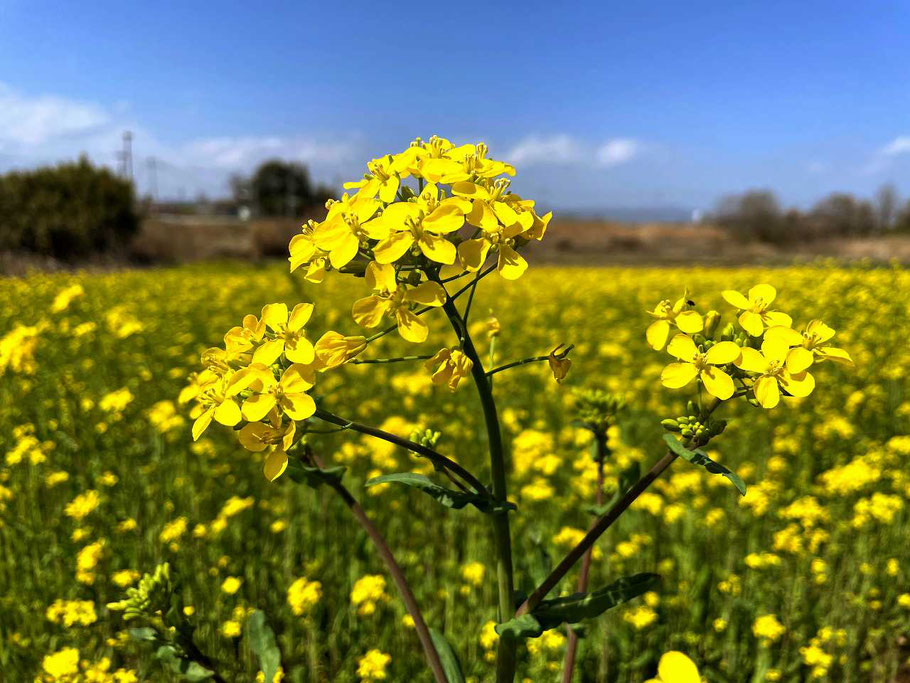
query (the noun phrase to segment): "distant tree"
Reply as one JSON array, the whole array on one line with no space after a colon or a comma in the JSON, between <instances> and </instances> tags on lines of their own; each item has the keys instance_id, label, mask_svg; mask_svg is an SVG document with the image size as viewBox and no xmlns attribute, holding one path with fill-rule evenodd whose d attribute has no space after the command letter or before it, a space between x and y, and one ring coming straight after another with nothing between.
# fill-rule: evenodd
<instances>
[{"instance_id":1,"label":"distant tree","mask_svg":"<svg viewBox=\"0 0 910 683\"><path fill-rule=\"evenodd\" d=\"M821 233L827 235L861 236L871 234L875 229L877 224L875 209L870 201L860 200L847 193L832 193L814 206L811 214L818 226Z\"/></svg>"},{"instance_id":2,"label":"distant tree","mask_svg":"<svg viewBox=\"0 0 910 683\"><path fill-rule=\"evenodd\" d=\"M93 166L85 156L77 162L8 173L0 177L0 249L22 249L65 259L70 259L123 246L139 228L139 219L132 182L117 177L107 168Z\"/></svg>"},{"instance_id":3,"label":"distant tree","mask_svg":"<svg viewBox=\"0 0 910 683\"><path fill-rule=\"evenodd\" d=\"M910 201L909 199L897 213L894 225L894 230L897 232L906 233L910 233Z\"/></svg>"},{"instance_id":4,"label":"distant tree","mask_svg":"<svg viewBox=\"0 0 910 683\"><path fill-rule=\"evenodd\" d=\"M881 231L885 231L892 228L897 217L899 202L899 196L896 187L892 184L885 184L880 187L876 193L874 200L875 206L877 229Z\"/></svg>"},{"instance_id":5,"label":"distant tree","mask_svg":"<svg viewBox=\"0 0 910 683\"><path fill-rule=\"evenodd\" d=\"M237 207L249 206L262 216L302 217L315 206L324 204L327 199L333 197L332 191L321 185L313 185L308 170L303 164L278 160L270 160L261 164L249 178L238 175L232 176L229 182L234 203Z\"/></svg>"},{"instance_id":6,"label":"distant tree","mask_svg":"<svg viewBox=\"0 0 910 683\"><path fill-rule=\"evenodd\" d=\"M774 193L769 190L751 190L739 195L730 195L721 199L712 218L715 223L731 230L745 237L771 242L783 241L788 237L781 207Z\"/></svg>"}]
</instances>

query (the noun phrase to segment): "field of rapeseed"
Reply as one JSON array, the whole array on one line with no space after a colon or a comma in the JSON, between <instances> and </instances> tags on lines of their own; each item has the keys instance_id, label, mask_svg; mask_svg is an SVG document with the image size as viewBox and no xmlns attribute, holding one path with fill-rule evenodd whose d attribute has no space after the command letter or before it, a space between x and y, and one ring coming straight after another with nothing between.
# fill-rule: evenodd
<instances>
[{"instance_id":1,"label":"field of rapeseed","mask_svg":"<svg viewBox=\"0 0 910 683\"><path fill-rule=\"evenodd\" d=\"M558 385L544 362L497 374L494 387L502 413L518 514L513 517L517 586L528 592L589 525L595 477L588 434L572 424L575 389L603 388L629 399L609 437L608 489L631 462L651 463L661 453L661 420L679 401L659 383L665 359L649 349L643 334L655 303L688 290L700 306L734 314L716 293L766 282L777 286L780 308L825 319L857 362L854 369L829 364L817 378L821 389L804 399L787 398L772 415L744 403L735 406L719 449L708 453L744 478L749 492L741 499L726 480L679 461L598 544L592 560L592 584L657 567L663 586L589 624L581 642L576 680L640 682L654 675L661 654L674 648L690 655L708 681L893 681L910 658L910 530L905 503L910 492L910 396L907 391L910 275L902 269L820 265L779 269L534 269L508 287L478 289L472 334L499 363L547 353L560 343L574 344L568 377ZM314 286L288 275L285 267L226 265L111 274L36 276L0 282L0 680L170 680L171 674L125 634L129 624L107 606L161 562L168 562L202 650L216 661L240 661L230 680L256 680L257 666L243 635L253 609L262 611L277 634L285 681L428 680L413 631L369 540L331 493L264 478L262 457L241 448L228 430L211 429L193 443L188 408L177 400L203 353L246 313L270 302L315 301ZM361 485L376 474L407 470L427 472L427 463L394 446L346 432L322 435L310 443L327 464L347 466L346 483L389 539L430 623L446 633L470 678L489 681L495 644L495 583L489 539L471 507L451 512L411 489ZM315 394L331 411L405 436L425 428L441 432L439 447L486 477L482 420L468 386L453 393L432 383L423 362L347 366L322 378ZM321 284L314 319L322 329L352 330L349 302L363 295L362 282L334 280ZM564 630L529 641L518 670L529 681L558 680L566 645ZM378 341L385 356L435 352L440 343L416 346L391 335ZM431 338L446 335L445 321L428 314ZM572 593L575 573L559 587Z\"/></svg>"}]
</instances>

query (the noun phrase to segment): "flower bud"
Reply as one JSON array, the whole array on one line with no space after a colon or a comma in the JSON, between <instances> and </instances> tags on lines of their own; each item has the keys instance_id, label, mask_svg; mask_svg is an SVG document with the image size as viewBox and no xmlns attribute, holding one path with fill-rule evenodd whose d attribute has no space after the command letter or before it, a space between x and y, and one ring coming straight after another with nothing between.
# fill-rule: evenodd
<instances>
[{"instance_id":1,"label":"flower bud","mask_svg":"<svg viewBox=\"0 0 910 683\"><path fill-rule=\"evenodd\" d=\"M703 333L707 338L712 338L719 324L722 315L717 310L711 310L704 316L704 324Z\"/></svg>"},{"instance_id":2,"label":"flower bud","mask_svg":"<svg viewBox=\"0 0 910 683\"><path fill-rule=\"evenodd\" d=\"M661 425L668 431L679 432L680 430L680 426L677 420L671 419L665 419L661 421Z\"/></svg>"}]
</instances>

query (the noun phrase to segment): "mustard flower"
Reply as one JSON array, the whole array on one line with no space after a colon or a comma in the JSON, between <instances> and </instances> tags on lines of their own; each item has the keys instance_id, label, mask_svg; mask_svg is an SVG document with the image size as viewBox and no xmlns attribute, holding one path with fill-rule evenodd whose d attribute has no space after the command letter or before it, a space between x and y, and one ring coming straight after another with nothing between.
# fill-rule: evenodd
<instances>
[{"instance_id":1,"label":"mustard flower","mask_svg":"<svg viewBox=\"0 0 910 683\"><path fill-rule=\"evenodd\" d=\"M329 254L329 263L336 269L340 269L352 261L357 255L362 243L370 239L380 239L385 236L381 226L367 222L380 208L380 203L372 197L362 196L358 193L350 198L346 193L339 201L333 201L329 204L326 219L313 229L313 239L316 246Z\"/></svg>"},{"instance_id":2,"label":"mustard flower","mask_svg":"<svg viewBox=\"0 0 910 683\"><path fill-rule=\"evenodd\" d=\"M412 310L414 303L441 308L446 299L445 290L437 282L424 282L414 286L397 282L395 270L391 265L372 262L367 266L366 277L367 285L374 291L373 295L360 299L353 304L352 312L355 322L365 327L370 328L378 326L384 317L389 316L395 318L400 336L407 341L418 343L425 341L428 335L428 327Z\"/></svg>"},{"instance_id":3,"label":"mustard flower","mask_svg":"<svg viewBox=\"0 0 910 683\"><path fill-rule=\"evenodd\" d=\"M743 329L752 336L756 337L761 336L766 327L781 326L790 327L792 323L791 317L783 312L768 310L776 297L776 289L768 284L759 284L748 290L748 298L736 290L723 290L722 297L733 306L742 311L738 319Z\"/></svg>"},{"instance_id":4,"label":"mustard flower","mask_svg":"<svg viewBox=\"0 0 910 683\"><path fill-rule=\"evenodd\" d=\"M310 364L316 355L312 344L306 337L304 327L310 318L314 308L312 303L298 303L290 313L284 303L268 304L262 310L262 321L273 332L273 336L256 349L253 355L253 362L271 366L282 354L292 363Z\"/></svg>"},{"instance_id":5,"label":"mustard flower","mask_svg":"<svg viewBox=\"0 0 910 683\"><path fill-rule=\"evenodd\" d=\"M765 334L765 338L779 344L791 347L788 352L786 362L788 371L792 373L799 373L808 369L814 362L828 360L841 364L852 366L854 363L848 352L842 349L824 345L835 336L835 331L820 320L811 320L802 333L796 331L786 326L775 326L768 329Z\"/></svg>"},{"instance_id":6,"label":"mustard flower","mask_svg":"<svg viewBox=\"0 0 910 683\"><path fill-rule=\"evenodd\" d=\"M677 327L682 333L693 334L701 332L704 328L704 320L700 313L691 309L687 292L673 304L668 300L664 300L657 304L654 310L647 313L657 319L646 329L646 338L649 345L655 350L662 350L666 344L673 326Z\"/></svg>"},{"instance_id":7,"label":"mustard flower","mask_svg":"<svg viewBox=\"0 0 910 683\"><path fill-rule=\"evenodd\" d=\"M426 361L425 368L433 373L431 378L433 383L439 385L446 384L452 393L456 390L460 381L469 375L473 367L473 362L459 349L455 347L440 349L433 357Z\"/></svg>"},{"instance_id":8,"label":"mustard flower","mask_svg":"<svg viewBox=\"0 0 910 683\"><path fill-rule=\"evenodd\" d=\"M316 409L315 400L306 392L314 386L314 371L304 365L295 363L284 370L278 381L272 371L264 365L254 364L240 372L246 374L236 382L233 389L246 385L253 393L244 400L241 410L242 417L251 422L262 420L275 408L279 409L292 420L297 421L306 419L313 415Z\"/></svg>"},{"instance_id":9,"label":"mustard flower","mask_svg":"<svg viewBox=\"0 0 910 683\"><path fill-rule=\"evenodd\" d=\"M767 339L762 344L762 351L747 347L741 349L741 355L735 364L743 370L757 374L752 387L756 399L763 408L772 409L779 403L781 390L794 397L807 397L815 387L814 377L806 371L798 373L791 373L786 366L789 349L783 344Z\"/></svg>"},{"instance_id":10,"label":"mustard flower","mask_svg":"<svg viewBox=\"0 0 910 683\"><path fill-rule=\"evenodd\" d=\"M334 331L328 331L322 335L315 345L315 353L322 369L330 369L345 363L359 355L367 346L365 336L346 336Z\"/></svg>"},{"instance_id":11,"label":"mustard flower","mask_svg":"<svg viewBox=\"0 0 910 683\"><path fill-rule=\"evenodd\" d=\"M741 348L733 342L725 341L714 344L705 352L700 351L692 338L684 334L677 334L670 342L666 352L683 362L672 363L664 368L661 377L662 384L669 388L680 388L685 386L698 376L708 393L722 400L727 400L733 395L735 388L732 378L717 366L733 363L740 359Z\"/></svg>"},{"instance_id":12,"label":"mustard flower","mask_svg":"<svg viewBox=\"0 0 910 683\"><path fill-rule=\"evenodd\" d=\"M457 198L442 198L436 186L431 183L421 193L416 202L397 202L388 206L380 216L370 221L371 233L384 235L374 249L376 263L390 264L407 254L415 244L426 258L441 264L453 264L456 257L456 246L443 236L456 231L464 225L464 215L470 208L470 202Z\"/></svg>"},{"instance_id":13,"label":"mustard flower","mask_svg":"<svg viewBox=\"0 0 910 683\"><path fill-rule=\"evenodd\" d=\"M391 656L382 652L377 649L371 649L364 655L358 659L357 675L363 681L371 681L384 680L387 678L386 669L391 661Z\"/></svg>"}]
</instances>

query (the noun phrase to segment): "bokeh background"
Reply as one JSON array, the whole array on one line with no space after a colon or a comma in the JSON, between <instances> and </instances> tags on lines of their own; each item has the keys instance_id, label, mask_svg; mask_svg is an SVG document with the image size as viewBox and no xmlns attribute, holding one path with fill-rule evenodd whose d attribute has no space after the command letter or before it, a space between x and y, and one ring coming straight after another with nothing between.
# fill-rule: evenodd
<instances>
[{"instance_id":1,"label":"bokeh background","mask_svg":"<svg viewBox=\"0 0 910 683\"><path fill-rule=\"evenodd\" d=\"M363 283L331 278L318 287L287 271L287 241L374 158L438 134L458 144L481 141L519 169L512 188L555 215L544 240L528 249L529 272L516 283L487 279L474 302L474 322L485 345L489 317L498 318L497 361L544 354L560 343L575 343L571 375L557 386L544 367L530 365L495 380L514 477L516 571L523 590L587 528L593 495L590 444L572 422L575 390L594 387L624 395L629 405L612 435L607 488L632 461L646 466L661 454L659 419L683 413L683 398L658 383L665 358L645 345L646 311L688 289L700 308L726 309L719 292L768 282L797 322L824 318L856 361L856 369L820 366L816 393L770 412L739 405L712 456L741 474L750 491L741 499L726 481L680 463L597 546L591 585L643 570L662 574L662 589L593 623L582 641L575 681L642 681L652 676L662 652L686 651L708 681L910 681L910 530L906 510L910 433L906 341L910 332L910 144L907 35L910 11L904 3L470 3L446 5L6 2L0 7L0 680L178 680L125 635L123 621L104 606L158 563L168 560L179 577L204 649L231 670L230 680L255 681L256 666L242 633L250 609L263 609L278 635L286 681L373 681L360 664L369 649L386 654L385 680L429 680L395 592L368 542L330 492L263 480L260 461L215 427L193 444L187 408L176 400L203 352L244 316L271 302L316 301L314 324L357 333L348 308ZM490 680L496 579L482 514L444 509L414 493L361 486L375 474L425 467L405 452L347 434L319 440L324 459L349 467L346 480L394 546L432 625L445 631L473 681ZM407 436L416 427L442 431L441 449L485 474L482 421L470 386L450 395L418 365L352 367L319 387L335 411ZM520 667L526 681L560 680L566 631L531 642ZM78 649L80 675L54 678L54 655ZM424 353L453 342L437 319ZM414 351L391 335L379 355Z\"/></svg>"}]
</instances>

